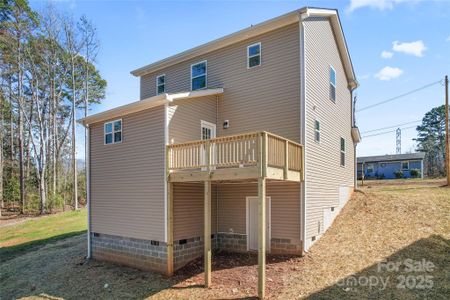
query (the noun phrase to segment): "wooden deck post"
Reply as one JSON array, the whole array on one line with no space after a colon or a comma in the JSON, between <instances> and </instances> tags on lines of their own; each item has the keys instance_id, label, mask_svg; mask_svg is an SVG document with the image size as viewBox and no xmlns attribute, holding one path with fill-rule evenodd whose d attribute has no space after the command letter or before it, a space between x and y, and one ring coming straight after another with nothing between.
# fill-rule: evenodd
<instances>
[{"instance_id":1,"label":"wooden deck post","mask_svg":"<svg viewBox=\"0 0 450 300\"><path fill-rule=\"evenodd\" d=\"M259 160L261 167L261 173L258 179L258 297L262 300L265 296L265 277L266 255L266 183L268 154L267 143L267 133L265 132L261 135L260 144Z\"/></svg>"},{"instance_id":2,"label":"wooden deck post","mask_svg":"<svg viewBox=\"0 0 450 300\"><path fill-rule=\"evenodd\" d=\"M266 178L259 178L258 181L258 297L262 300L265 296L265 277L266 255Z\"/></svg>"},{"instance_id":3,"label":"wooden deck post","mask_svg":"<svg viewBox=\"0 0 450 300\"><path fill-rule=\"evenodd\" d=\"M211 181L205 181L204 184L204 269L205 283L205 287L210 287L211 283Z\"/></svg>"},{"instance_id":4,"label":"wooden deck post","mask_svg":"<svg viewBox=\"0 0 450 300\"><path fill-rule=\"evenodd\" d=\"M167 232L168 236L167 241L167 274L168 276L172 276L174 271L173 264L173 183L168 180L167 185Z\"/></svg>"},{"instance_id":5,"label":"wooden deck post","mask_svg":"<svg viewBox=\"0 0 450 300\"><path fill-rule=\"evenodd\" d=\"M285 146L284 163L284 167L283 172L284 176L284 180L286 180L288 179L289 163L289 141L287 140L285 140Z\"/></svg>"}]
</instances>

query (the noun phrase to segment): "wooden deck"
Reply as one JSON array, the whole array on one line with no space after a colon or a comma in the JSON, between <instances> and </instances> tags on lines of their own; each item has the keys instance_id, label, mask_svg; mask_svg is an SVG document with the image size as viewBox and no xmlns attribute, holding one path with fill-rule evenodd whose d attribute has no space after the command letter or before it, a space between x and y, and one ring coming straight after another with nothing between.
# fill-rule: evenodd
<instances>
[{"instance_id":1,"label":"wooden deck","mask_svg":"<svg viewBox=\"0 0 450 300\"><path fill-rule=\"evenodd\" d=\"M204 182L204 277L205 287L210 287L211 281L211 181L257 181L258 191L258 297L263 300L265 293L266 242L266 180L304 181L304 150L302 145L276 135L266 132L257 132L197 141L178 144L168 145L166 154L167 206L167 275L173 275L173 185L177 182Z\"/></svg>"},{"instance_id":2,"label":"wooden deck","mask_svg":"<svg viewBox=\"0 0 450 300\"><path fill-rule=\"evenodd\" d=\"M265 178L275 180L302 181L304 168L303 146L287 139L268 132L256 132L230 136L220 137L208 140L201 140L184 143L167 145L167 173L169 182L198 182L202 181L255 180L259 178Z\"/></svg>"}]
</instances>

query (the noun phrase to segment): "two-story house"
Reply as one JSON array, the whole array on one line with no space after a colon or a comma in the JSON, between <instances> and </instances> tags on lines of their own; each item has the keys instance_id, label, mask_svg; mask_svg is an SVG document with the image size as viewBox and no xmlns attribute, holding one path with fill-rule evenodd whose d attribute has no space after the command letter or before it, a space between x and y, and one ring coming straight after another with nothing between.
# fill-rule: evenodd
<instances>
[{"instance_id":1,"label":"two-story house","mask_svg":"<svg viewBox=\"0 0 450 300\"><path fill-rule=\"evenodd\" d=\"M140 78L140 100L79 120L89 130L88 169L88 207L89 211L88 256L170 274L195 258L205 255L205 282L210 285L211 249L223 249L233 251L259 251L259 295L264 296L265 253L302 254L322 235L350 196L355 186L355 148L360 133L352 124L352 91L358 86L337 11L329 9L303 8L240 31L132 71L133 75Z\"/></svg>"}]
</instances>

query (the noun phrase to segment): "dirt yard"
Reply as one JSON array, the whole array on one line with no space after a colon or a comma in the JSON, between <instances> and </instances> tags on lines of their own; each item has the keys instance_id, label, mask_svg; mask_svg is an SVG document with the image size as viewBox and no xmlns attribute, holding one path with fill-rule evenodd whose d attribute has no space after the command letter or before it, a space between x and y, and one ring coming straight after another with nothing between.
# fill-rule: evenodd
<instances>
[{"instance_id":1,"label":"dirt yard","mask_svg":"<svg viewBox=\"0 0 450 300\"><path fill-rule=\"evenodd\" d=\"M267 269L267 298L279 299L448 299L450 292L450 188L443 187L444 180L376 182L366 181L364 187L355 194L327 232L310 250L304 257L269 257ZM96 261L85 262L86 245L85 234L41 244L16 256L2 257L0 271L0 299L18 298L39 299L146 299L227 299L250 298L256 295L256 257L251 255L233 255L219 252L213 256L213 286L207 290L202 287L202 259L196 261L187 266L170 279L150 272L145 272Z\"/></svg>"}]
</instances>

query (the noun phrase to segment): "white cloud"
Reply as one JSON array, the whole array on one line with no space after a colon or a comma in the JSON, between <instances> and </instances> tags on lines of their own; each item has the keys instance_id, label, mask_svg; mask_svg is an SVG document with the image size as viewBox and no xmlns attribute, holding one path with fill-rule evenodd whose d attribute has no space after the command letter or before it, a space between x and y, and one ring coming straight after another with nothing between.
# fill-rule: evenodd
<instances>
[{"instance_id":1,"label":"white cloud","mask_svg":"<svg viewBox=\"0 0 450 300\"><path fill-rule=\"evenodd\" d=\"M417 40L419 41L401 43L397 41L393 41L393 51L416 56L418 57L422 57L424 51L428 49L427 48L423 42L422 40Z\"/></svg>"},{"instance_id":2,"label":"white cloud","mask_svg":"<svg viewBox=\"0 0 450 300\"><path fill-rule=\"evenodd\" d=\"M357 9L365 7L369 7L373 9L384 10L389 9L393 9L396 4L403 2L416 2L421 0L350 0L350 4L347 8L347 12L352 12Z\"/></svg>"},{"instance_id":3,"label":"white cloud","mask_svg":"<svg viewBox=\"0 0 450 300\"><path fill-rule=\"evenodd\" d=\"M382 51L381 56L381 57L386 59L391 58L393 57L393 53L389 51Z\"/></svg>"},{"instance_id":4,"label":"white cloud","mask_svg":"<svg viewBox=\"0 0 450 300\"><path fill-rule=\"evenodd\" d=\"M405 72L399 68L387 66L383 68L378 72L374 76L380 80L387 81L397 78Z\"/></svg>"}]
</instances>

